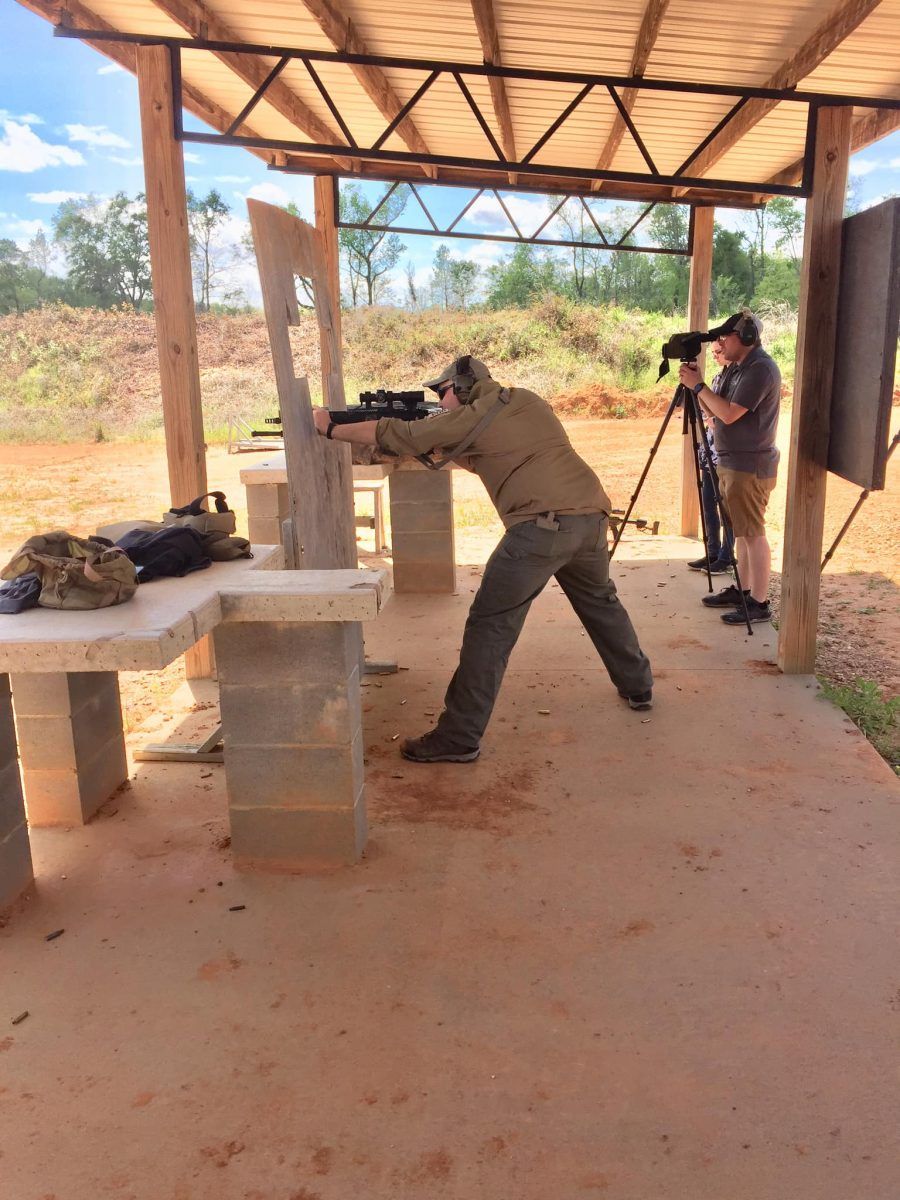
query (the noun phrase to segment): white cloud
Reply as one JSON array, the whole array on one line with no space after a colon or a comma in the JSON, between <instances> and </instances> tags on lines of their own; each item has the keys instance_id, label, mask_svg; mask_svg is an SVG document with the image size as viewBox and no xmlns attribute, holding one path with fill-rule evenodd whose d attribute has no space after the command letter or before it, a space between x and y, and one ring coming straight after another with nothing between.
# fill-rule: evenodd
<instances>
[{"instance_id":1,"label":"white cloud","mask_svg":"<svg viewBox=\"0 0 900 1200\"><path fill-rule=\"evenodd\" d=\"M28 199L35 203L43 204L58 205L70 200L82 200L87 199L87 193L75 191L55 190L54 191L35 193L28 193Z\"/></svg>"},{"instance_id":2,"label":"white cloud","mask_svg":"<svg viewBox=\"0 0 900 1200\"><path fill-rule=\"evenodd\" d=\"M192 175L185 175L185 182L190 183L199 182L200 177Z\"/></svg>"},{"instance_id":3,"label":"white cloud","mask_svg":"<svg viewBox=\"0 0 900 1200\"><path fill-rule=\"evenodd\" d=\"M287 191L279 185L271 182L264 182L253 185L246 194L237 191L233 194L240 200L257 199L276 205L285 206L290 202L290 197Z\"/></svg>"},{"instance_id":4,"label":"white cloud","mask_svg":"<svg viewBox=\"0 0 900 1200\"><path fill-rule=\"evenodd\" d=\"M4 109L0 109L0 122L4 122L8 120L27 125L39 125L44 124L43 118L33 113L19 114L14 114Z\"/></svg>"},{"instance_id":5,"label":"white cloud","mask_svg":"<svg viewBox=\"0 0 900 1200\"><path fill-rule=\"evenodd\" d=\"M524 235L533 233L549 215L545 199L534 199L518 195L503 196L503 202ZM495 197L483 194L469 209L466 218L492 232L514 232L502 207Z\"/></svg>"},{"instance_id":6,"label":"white cloud","mask_svg":"<svg viewBox=\"0 0 900 1200\"><path fill-rule=\"evenodd\" d=\"M124 72L124 68L117 63L111 62L97 69L97 75L108 75L110 74Z\"/></svg>"},{"instance_id":7,"label":"white cloud","mask_svg":"<svg viewBox=\"0 0 900 1200\"><path fill-rule=\"evenodd\" d=\"M849 172L851 176L861 178L866 176L877 170L881 169L884 164L878 160L855 159L851 161L849 165Z\"/></svg>"},{"instance_id":8,"label":"white cloud","mask_svg":"<svg viewBox=\"0 0 900 1200\"><path fill-rule=\"evenodd\" d=\"M889 160L888 167L895 170L900 169L900 157Z\"/></svg>"},{"instance_id":9,"label":"white cloud","mask_svg":"<svg viewBox=\"0 0 900 1200\"><path fill-rule=\"evenodd\" d=\"M143 160L141 156L136 156L128 158L110 155L108 159L111 162L126 167L136 167L143 166Z\"/></svg>"},{"instance_id":10,"label":"white cloud","mask_svg":"<svg viewBox=\"0 0 900 1200\"><path fill-rule=\"evenodd\" d=\"M83 143L94 146L105 146L125 149L130 148L130 142L101 125L89 126L81 124L66 124L65 128L71 141Z\"/></svg>"},{"instance_id":11,"label":"white cloud","mask_svg":"<svg viewBox=\"0 0 900 1200\"><path fill-rule=\"evenodd\" d=\"M228 183L235 184L251 183L251 177L231 175L214 176L215 182L224 184Z\"/></svg>"},{"instance_id":12,"label":"white cloud","mask_svg":"<svg viewBox=\"0 0 900 1200\"><path fill-rule=\"evenodd\" d=\"M40 232L44 232L48 237L52 236L49 227L40 219L31 220L20 218L12 214L4 214L4 219L0 225L0 235L10 238L22 249L26 248L29 242Z\"/></svg>"},{"instance_id":13,"label":"white cloud","mask_svg":"<svg viewBox=\"0 0 900 1200\"><path fill-rule=\"evenodd\" d=\"M74 166L83 165L85 161L81 153L66 146L52 144L44 141L27 125L8 119L3 119L3 133L0 137L0 170L28 173L50 166Z\"/></svg>"},{"instance_id":14,"label":"white cloud","mask_svg":"<svg viewBox=\"0 0 900 1200\"><path fill-rule=\"evenodd\" d=\"M201 164L203 161L202 157L194 152L188 151L184 151L183 154L184 161L193 164Z\"/></svg>"}]
</instances>

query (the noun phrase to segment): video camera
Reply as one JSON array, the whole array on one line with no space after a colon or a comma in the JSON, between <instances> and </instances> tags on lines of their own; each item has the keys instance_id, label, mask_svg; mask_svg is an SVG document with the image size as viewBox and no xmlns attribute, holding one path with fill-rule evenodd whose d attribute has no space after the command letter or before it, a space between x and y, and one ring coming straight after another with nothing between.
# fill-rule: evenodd
<instances>
[{"instance_id":1,"label":"video camera","mask_svg":"<svg viewBox=\"0 0 900 1200\"><path fill-rule=\"evenodd\" d=\"M424 390L393 391L381 388L373 391L359 393L359 405L350 407L345 410L329 410L332 421L336 424L348 424L390 417L410 421L422 419L442 411L440 404L426 402Z\"/></svg>"},{"instance_id":2,"label":"video camera","mask_svg":"<svg viewBox=\"0 0 900 1200\"><path fill-rule=\"evenodd\" d=\"M714 341L719 337L720 329L703 332L697 331L673 334L663 345L661 351L662 355L657 382L663 378L669 371L669 359L677 359L683 362L689 362L695 360L700 353L703 343Z\"/></svg>"}]
</instances>

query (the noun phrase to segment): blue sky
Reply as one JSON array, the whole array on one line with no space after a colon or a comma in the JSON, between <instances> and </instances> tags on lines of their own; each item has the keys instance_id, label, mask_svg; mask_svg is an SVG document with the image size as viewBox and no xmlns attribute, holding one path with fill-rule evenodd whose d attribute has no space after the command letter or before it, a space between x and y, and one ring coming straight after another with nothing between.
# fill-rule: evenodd
<instances>
[{"instance_id":1,"label":"blue sky","mask_svg":"<svg viewBox=\"0 0 900 1200\"><path fill-rule=\"evenodd\" d=\"M121 190L132 196L144 188L136 80L97 52L75 40L53 39L51 26L12 0L0 0L0 28L4 50L0 57L0 238L11 238L23 247L42 228L50 238L53 214L64 198L92 195L102 198ZM216 187L232 209L232 219L223 234L224 241L236 244L245 228L245 199L255 197L277 203L292 201L312 220L312 189L310 179L269 171L255 156L236 148L193 145L185 148L187 185L200 195ZM900 191L900 131L853 157L850 169L856 195L863 207ZM426 281L438 242L431 237L403 236L406 247L394 290L399 295L403 289L402 266L410 259L420 284ZM461 228L480 233L506 232L506 222L495 201L484 197ZM449 241L453 257L466 257L485 267L509 250L495 241ZM520 195L508 201L517 220L534 230L547 212L543 198ZM439 215L460 209L471 193L436 189L429 200ZM234 269L250 302L258 302L258 284L253 266L248 262ZM724 223L739 227L743 217L721 211L716 215ZM412 224L426 223L421 213Z\"/></svg>"}]
</instances>

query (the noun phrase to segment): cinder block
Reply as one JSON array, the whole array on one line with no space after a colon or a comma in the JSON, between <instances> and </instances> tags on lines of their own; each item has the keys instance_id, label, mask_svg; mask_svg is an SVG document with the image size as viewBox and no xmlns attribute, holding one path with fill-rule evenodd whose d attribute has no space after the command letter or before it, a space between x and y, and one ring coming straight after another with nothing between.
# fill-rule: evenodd
<instances>
[{"instance_id":1,"label":"cinder block","mask_svg":"<svg viewBox=\"0 0 900 1200\"><path fill-rule=\"evenodd\" d=\"M234 746L226 734L225 743L225 776L230 808L312 809L319 810L347 807L353 804L362 787L364 774L362 729L359 729L350 746Z\"/></svg>"},{"instance_id":2,"label":"cinder block","mask_svg":"<svg viewBox=\"0 0 900 1200\"><path fill-rule=\"evenodd\" d=\"M398 533L411 532L428 532L449 533L452 529L453 519L452 506L442 501L436 502L418 502L408 503L404 502L396 504L392 510L392 533L395 539Z\"/></svg>"},{"instance_id":3,"label":"cinder block","mask_svg":"<svg viewBox=\"0 0 900 1200\"><path fill-rule=\"evenodd\" d=\"M14 759L0 770L0 839L6 837L25 822L25 806L18 762Z\"/></svg>"},{"instance_id":4,"label":"cinder block","mask_svg":"<svg viewBox=\"0 0 900 1200\"><path fill-rule=\"evenodd\" d=\"M282 521L277 517L256 517L248 516L248 537L251 543L257 545L277 545L282 544Z\"/></svg>"},{"instance_id":5,"label":"cinder block","mask_svg":"<svg viewBox=\"0 0 900 1200\"><path fill-rule=\"evenodd\" d=\"M101 748L118 738L125 746L118 687L100 692L70 716L51 716L47 717L19 716L17 725L20 757L24 767L31 769L55 769L78 768L80 763L92 759Z\"/></svg>"},{"instance_id":6,"label":"cinder block","mask_svg":"<svg viewBox=\"0 0 900 1200\"><path fill-rule=\"evenodd\" d=\"M5 837L0 839L0 910L7 908L32 885L34 877L27 825L23 822L20 826Z\"/></svg>"},{"instance_id":7,"label":"cinder block","mask_svg":"<svg viewBox=\"0 0 900 1200\"><path fill-rule=\"evenodd\" d=\"M452 501L452 472L446 468L440 471L418 470L399 470L392 473L389 480L389 490L392 515L394 503L405 501Z\"/></svg>"},{"instance_id":8,"label":"cinder block","mask_svg":"<svg viewBox=\"0 0 900 1200\"><path fill-rule=\"evenodd\" d=\"M11 677L14 705L17 718L24 716L67 716L77 711L84 705L112 691L118 696L118 678L116 672L72 672L74 673L15 674Z\"/></svg>"},{"instance_id":9,"label":"cinder block","mask_svg":"<svg viewBox=\"0 0 900 1200\"><path fill-rule=\"evenodd\" d=\"M428 563L424 562L398 562L395 558L393 570L393 586L396 594L442 594L456 592L456 575L454 565L445 561Z\"/></svg>"},{"instance_id":10,"label":"cinder block","mask_svg":"<svg viewBox=\"0 0 900 1200\"><path fill-rule=\"evenodd\" d=\"M417 532L395 528L392 532L392 548L395 561L400 557L405 562L429 562L452 561L454 546L452 533L431 531Z\"/></svg>"},{"instance_id":11,"label":"cinder block","mask_svg":"<svg viewBox=\"0 0 900 1200\"><path fill-rule=\"evenodd\" d=\"M0 768L9 761L14 761L17 756L17 742L9 682L9 676L0 674Z\"/></svg>"},{"instance_id":12,"label":"cinder block","mask_svg":"<svg viewBox=\"0 0 900 1200\"><path fill-rule=\"evenodd\" d=\"M228 743L232 746L319 744L348 746L361 728L361 699L358 671L354 671L345 683L314 682L262 687L243 685L220 684L220 706L223 724L228 731Z\"/></svg>"},{"instance_id":13,"label":"cinder block","mask_svg":"<svg viewBox=\"0 0 900 1200\"><path fill-rule=\"evenodd\" d=\"M214 634L219 677L221 683L254 684L294 683L299 679L346 679L359 662L359 634L352 624L336 622L278 623L227 623L217 627Z\"/></svg>"},{"instance_id":14,"label":"cinder block","mask_svg":"<svg viewBox=\"0 0 900 1200\"><path fill-rule=\"evenodd\" d=\"M78 769L30 769L23 764L22 776L29 823L35 827L85 824L128 776L124 744L118 736L101 747L94 756L79 763Z\"/></svg>"},{"instance_id":15,"label":"cinder block","mask_svg":"<svg viewBox=\"0 0 900 1200\"><path fill-rule=\"evenodd\" d=\"M290 510L288 488L286 484L256 484L246 488L248 518L277 518L283 521L289 514Z\"/></svg>"},{"instance_id":16,"label":"cinder block","mask_svg":"<svg viewBox=\"0 0 900 1200\"><path fill-rule=\"evenodd\" d=\"M361 794L351 807L326 811L282 810L262 808L250 810L231 810L231 848L236 867L292 872L353 864L359 861L366 843L367 826L364 802Z\"/></svg>"}]
</instances>

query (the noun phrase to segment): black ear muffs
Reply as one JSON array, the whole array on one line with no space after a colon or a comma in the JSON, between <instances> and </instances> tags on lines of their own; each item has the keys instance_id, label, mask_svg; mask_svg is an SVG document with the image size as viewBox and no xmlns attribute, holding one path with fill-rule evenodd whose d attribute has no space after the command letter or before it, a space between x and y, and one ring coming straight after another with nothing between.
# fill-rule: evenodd
<instances>
[{"instance_id":1,"label":"black ear muffs","mask_svg":"<svg viewBox=\"0 0 900 1200\"><path fill-rule=\"evenodd\" d=\"M742 345L749 347L754 345L758 339L758 335L756 327L752 319L747 316L742 316L741 320L735 327L734 331L737 335Z\"/></svg>"},{"instance_id":2,"label":"black ear muffs","mask_svg":"<svg viewBox=\"0 0 900 1200\"><path fill-rule=\"evenodd\" d=\"M468 403L469 394L476 382L475 376L470 367L471 355L465 355L456 360L453 382L456 393L463 404Z\"/></svg>"}]
</instances>

